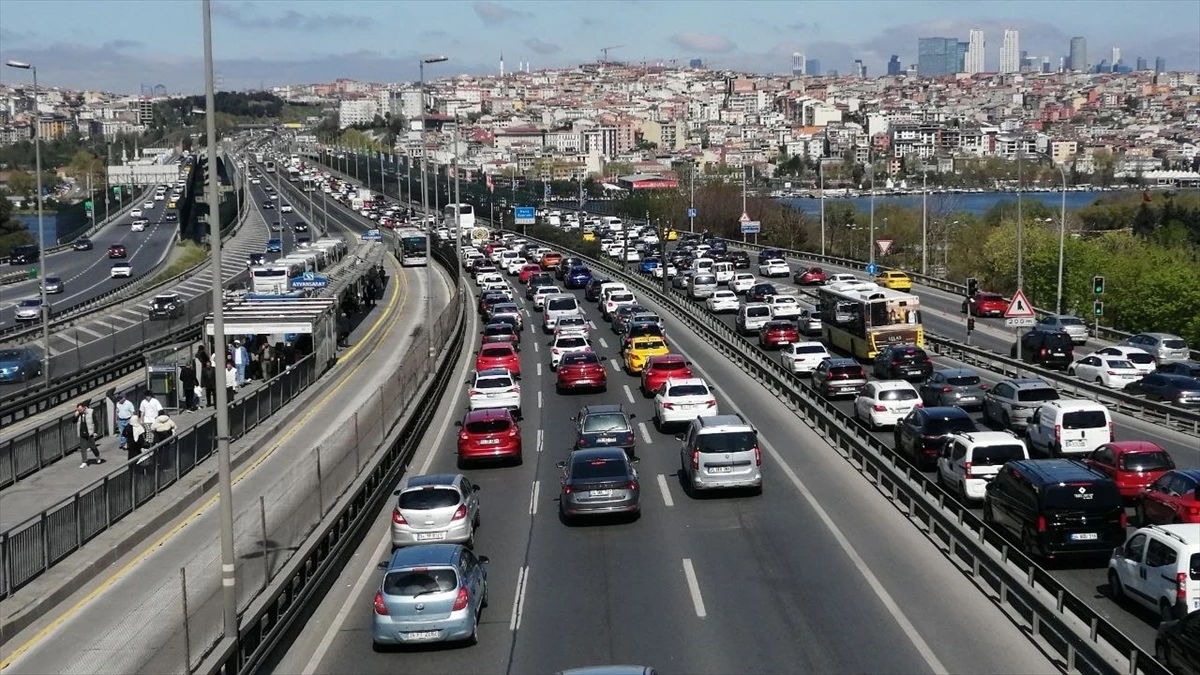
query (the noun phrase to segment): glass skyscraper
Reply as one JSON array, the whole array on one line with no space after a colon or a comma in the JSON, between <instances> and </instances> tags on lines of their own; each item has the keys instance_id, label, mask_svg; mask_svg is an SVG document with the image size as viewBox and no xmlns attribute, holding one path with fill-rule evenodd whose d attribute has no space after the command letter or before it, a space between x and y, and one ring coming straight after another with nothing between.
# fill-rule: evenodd
<instances>
[{"instance_id":1,"label":"glass skyscraper","mask_svg":"<svg viewBox=\"0 0 1200 675\"><path fill-rule=\"evenodd\" d=\"M918 76L923 77L932 77L953 75L961 71L967 50L968 43L960 41L954 38L942 38L919 38L918 45Z\"/></svg>"}]
</instances>

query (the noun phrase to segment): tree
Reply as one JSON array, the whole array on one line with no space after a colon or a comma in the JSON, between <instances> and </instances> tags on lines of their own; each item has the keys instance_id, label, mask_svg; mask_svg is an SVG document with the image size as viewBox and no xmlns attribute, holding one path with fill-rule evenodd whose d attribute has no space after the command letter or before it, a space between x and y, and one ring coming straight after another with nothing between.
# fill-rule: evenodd
<instances>
[{"instance_id":1,"label":"tree","mask_svg":"<svg viewBox=\"0 0 1200 675\"><path fill-rule=\"evenodd\" d=\"M13 205L6 195L0 193L0 256L7 256L13 247L33 243L35 240L24 224L12 217Z\"/></svg>"},{"instance_id":2,"label":"tree","mask_svg":"<svg viewBox=\"0 0 1200 675\"><path fill-rule=\"evenodd\" d=\"M1156 218L1147 203L1143 202L1138 208L1132 227L1134 234L1143 237L1147 237L1154 233L1156 225Z\"/></svg>"},{"instance_id":3,"label":"tree","mask_svg":"<svg viewBox=\"0 0 1200 675\"><path fill-rule=\"evenodd\" d=\"M35 196L36 186L36 182L35 175L30 172L18 170L10 172L8 183L8 189L12 195L20 197L23 201Z\"/></svg>"}]
</instances>

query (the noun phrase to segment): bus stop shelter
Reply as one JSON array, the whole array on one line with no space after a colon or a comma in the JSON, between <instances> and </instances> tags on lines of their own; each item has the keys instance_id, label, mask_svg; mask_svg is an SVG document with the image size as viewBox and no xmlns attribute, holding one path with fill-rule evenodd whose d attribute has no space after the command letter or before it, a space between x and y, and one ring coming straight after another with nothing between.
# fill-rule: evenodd
<instances>
[{"instance_id":1,"label":"bus stop shelter","mask_svg":"<svg viewBox=\"0 0 1200 675\"><path fill-rule=\"evenodd\" d=\"M303 354L316 353L319 362L330 363L336 356L336 321L337 299L328 297L298 298L258 298L227 301L224 306L223 331L228 346L234 338L244 340L249 336L265 336L272 346L281 343L298 348ZM205 337L210 346L214 334L213 316L209 314L205 320Z\"/></svg>"}]
</instances>

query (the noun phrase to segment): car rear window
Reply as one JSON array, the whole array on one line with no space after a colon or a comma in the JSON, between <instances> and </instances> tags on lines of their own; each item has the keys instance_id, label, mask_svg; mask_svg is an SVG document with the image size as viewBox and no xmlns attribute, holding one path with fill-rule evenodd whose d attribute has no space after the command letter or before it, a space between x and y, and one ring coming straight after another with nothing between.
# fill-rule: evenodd
<instances>
[{"instance_id":1,"label":"car rear window","mask_svg":"<svg viewBox=\"0 0 1200 675\"><path fill-rule=\"evenodd\" d=\"M954 433L964 433L976 431L977 427L973 421L969 418L965 417L930 417L926 419L924 429L926 434L931 435L942 435Z\"/></svg>"},{"instance_id":2,"label":"car rear window","mask_svg":"<svg viewBox=\"0 0 1200 675\"><path fill-rule=\"evenodd\" d=\"M1022 389L1017 392L1017 400L1024 402L1035 402L1057 400L1059 397L1057 390L1049 387L1035 387L1037 388Z\"/></svg>"},{"instance_id":3,"label":"car rear window","mask_svg":"<svg viewBox=\"0 0 1200 675\"><path fill-rule=\"evenodd\" d=\"M1064 326L1074 326L1078 325L1081 326L1085 325L1080 319L1073 317L1059 317L1059 323Z\"/></svg>"},{"instance_id":4,"label":"car rear window","mask_svg":"<svg viewBox=\"0 0 1200 675\"><path fill-rule=\"evenodd\" d=\"M1064 349L1073 348L1073 344L1070 337L1068 335L1061 333L1051 333L1046 335L1044 342L1044 347L1049 348L1059 348Z\"/></svg>"},{"instance_id":5,"label":"car rear window","mask_svg":"<svg viewBox=\"0 0 1200 675\"><path fill-rule=\"evenodd\" d=\"M1044 488L1043 505L1047 510L1088 511L1107 511L1124 507L1115 484L1109 481L1102 482L1054 484Z\"/></svg>"},{"instance_id":6,"label":"car rear window","mask_svg":"<svg viewBox=\"0 0 1200 675\"><path fill-rule=\"evenodd\" d=\"M564 356L560 364L564 366L574 365L595 364L599 363L599 357L595 354L591 352L583 352L585 353L569 354Z\"/></svg>"},{"instance_id":7,"label":"car rear window","mask_svg":"<svg viewBox=\"0 0 1200 675\"><path fill-rule=\"evenodd\" d=\"M693 285L716 285L716 277L712 275L698 275L693 277Z\"/></svg>"},{"instance_id":8,"label":"car rear window","mask_svg":"<svg viewBox=\"0 0 1200 675\"><path fill-rule=\"evenodd\" d=\"M559 326L571 326L586 325L586 320L581 316L567 316L559 319Z\"/></svg>"},{"instance_id":9,"label":"car rear window","mask_svg":"<svg viewBox=\"0 0 1200 675\"><path fill-rule=\"evenodd\" d=\"M590 433L605 433L619 431L628 431L629 427L624 415L617 413L602 414L597 414L589 415L585 421L584 426L584 431Z\"/></svg>"},{"instance_id":10,"label":"car rear window","mask_svg":"<svg viewBox=\"0 0 1200 675\"><path fill-rule=\"evenodd\" d=\"M909 348L902 351L893 351L893 357L902 360L926 360L926 354L918 348Z\"/></svg>"},{"instance_id":11,"label":"car rear window","mask_svg":"<svg viewBox=\"0 0 1200 675\"><path fill-rule=\"evenodd\" d=\"M1025 459L1026 455L1023 447L1018 444L1004 444L1006 445L983 446L975 448L972 453L972 464L976 466L1000 466L1010 461Z\"/></svg>"},{"instance_id":12,"label":"car rear window","mask_svg":"<svg viewBox=\"0 0 1200 675\"><path fill-rule=\"evenodd\" d=\"M502 418L492 419L468 422L465 426L467 432L480 434L489 433L497 433L506 431L510 428L510 424L509 420Z\"/></svg>"},{"instance_id":13,"label":"car rear window","mask_svg":"<svg viewBox=\"0 0 1200 675\"><path fill-rule=\"evenodd\" d=\"M836 366L829 369L832 376L846 379L861 379L866 376L860 366Z\"/></svg>"},{"instance_id":14,"label":"car rear window","mask_svg":"<svg viewBox=\"0 0 1200 675\"><path fill-rule=\"evenodd\" d=\"M914 400L918 398L917 392L910 389L893 389L879 392L879 400L890 401Z\"/></svg>"},{"instance_id":15,"label":"car rear window","mask_svg":"<svg viewBox=\"0 0 1200 675\"><path fill-rule=\"evenodd\" d=\"M730 431L716 433L702 434L697 437L696 449L703 453L722 453L745 452L752 450L757 444L757 437L755 432L749 431Z\"/></svg>"},{"instance_id":16,"label":"car rear window","mask_svg":"<svg viewBox=\"0 0 1200 675\"><path fill-rule=\"evenodd\" d=\"M684 369L686 365L684 362L676 360L669 361L661 361L654 363L653 368L655 370L671 371Z\"/></svg>"},{"instance_id":17,"label":"car rear window","mask_svg":"<svg viewBox=\"0 0 1200 675\"><path fill-rule=\"evenodd\" d=\"M1127 471L1138 471L1136 472L1170 470L1174 466L1170 457L1164 452L1141 452L1125 454L1120 457L1120 469Z\"/></svg>"},{"instance_id":18,"label":"car rear window","mask_svg":"<svg viewBox=\"0 0 1200 675\"><path fill-rule=\"evenodd\" d=\"M770 316L770 309L767 307L748 307L746 310L746 317L755 317Z\"/></svg>"},{"instance_id":19,"label":"car rear window","mask_svg":"<svg viewBox=\"0 0 1200 675\"><path fill-rule=\"evenodd\" d=\"M1193 553L1190 558L1189 565L1189 576L1191 580L1200 581L1200 553Z\"/></svg>"},{"instance_id":20,"label":"car rear window","mask_svg":"<svg viewBox=\"0 0 1200 675\"><path fill-rule=\"evenodd\" d=\"M826 349L821 345L795 345L793 348L793 353L800 354L814 354L827 353Z\"/></svg>"},{"instance_id":21,"label":"car rear window","mask_svg":"<svg viewBox=\"0 0 1200 675\"><path fill-rule=\"evenodd\" d=\"M947 380L948 384L955 386L974 386L980 384L980 377L976 375L971 375L967 376L956 376L948 377Z\"/></svg>"},{"instance_id":22,"label":"car rear window","mask_svg":"<svg viewBox=\"0 0 1200 675\"><path fill-rule=\"evenodd\" d=\"M682 384L673 386L669 390L667 395L673 397L678 396L703 396L709 393L708 388L702 384Z\"/></svg>"},{"instance_id":23,"label":"car rear window","mask_svg":"<svg viewBox=\"0 0 1200 675\"><path fill-rule=\"evenodd\" d=\"M1094 410L1087 410L1083 411L1073 411L1063 413L1062 427L1069 430L1090 429L1106 427L1108 423L1107 417L1103 412Z\"/></svg>"},{"instance_id":24,"label":"car rear window","mask_svg":"<svg viewBox=\"0 0 1200 675\"><path fill-rule=\"evenodd\" d=\"M1144 364L1155 363L1154 357L1147 353L1129 353L1125 358L1129 361L1135 364Z\"/></svg>"},{"instance_id":25,"label":"car rear window","mask_svg":"<svg viewBox=\"0 0 1200 675\"><path fill-rule=\"evenodd\" d=\"M569 311L578 309L578 306L574 298L562 298L560 299L555 299L549 302L548 307L548 311Z\"/></svg>"},{"instance_id":26,"label":"car rear window","mask_svg":"<svg viewBox=\"0 0 1200 675\"><path fill-rule=\"evenodd\" d=\"M610 301L615 303L622 302L629 302L634 300L634 296L629 293L614 293L610 295Z\"/></svg>"},{"instance_id":27,"label":"car rear window","mask_svg":"<svg viewBox=\"0 0 1200 675\"><path fill-rule=\"evenodd\" d=\"M1001 295L993 293L981 293L979 297L980 301L1002 301L1003 297Z\"/></svg>"},{"instance_id":28,"label":"car rear window","mask_svg":"<svg viewBox=\"0 0 1200 675\"><path fill-rule=\"evenodd\" d=\"M513 349L506 347L486 347L481 350L481 356L491 358L495 358L513 355Z\"/></svg>"},{"instance_id":29,"label":"car rear window","mask_svg":"<svg viewBox=\"0 0 1200 675\"><path fill-rule=\"evenodd\" d=\"M398 504L400 509L409 510L428 510L455 506L459 503L461 496L458 490L451 487L441 487L439 488L423 488L404 491L399 497Z\"/></svg>"},{"instance_id":30,"label":"car rear window","mask_svg":"<svg viewBox=\"0 0 1200 675\"><path fill-rule=\"evenodd\" d=\"M1180 339L1167 339L1162 341L1163 346L1169 349L1183 349L1187 346L1185 341Z\"/></svg>"},{"instance_id":31,"label":"car rear window","mask_svg":"<svg viewBox=\"0 0 1200 675\"><path fill-rule=\"evenodd\" d=\"M507 377L492 377L488 378L482 378L476 381L476 388L481 389L487 389L506 388L512 386L512 380Z\"/></svg>"},{"instance_id":32,"label":"car rear window","mask_svg":"<svg viewBox=\"0 0 1200 675\"><path fill-rule=\"evenodd\" d=\"M1133 365L1130 361L1118 359L1112 359L1104 361L1107 367L1117 369L1132 369Z\"/></svg>"},{"instance_id":33,"label":"car rear window","mask_svg":"<svg viewBox=\"0 0 1200 675\"><path fill-rule=\"evenodd\" d=\"M576 461L572 466L571 477L576 480L585 480L619 478L628 475L624 461L618 458L608 458L604 459L594 459L583 461Z\"/></svg>"},{"instance_id":34,"label":"car rear window","mask_svg":"<svg viewBox=\"0 0 1200 675\"><path fill-rule=\"evenodd\" d=\"M430 569L426 568L419 570L405 570L390 572L385 576L383 587L383 594L394 596L407 596L414 597L420 595L454 591L457 587L457 574L453 568L444 568Z\"/></svg>"},{"instance_id":35,"label":"car rear window","mask_svg":"<svg viewBox=\"0 0 1200 675\"><path fill-rule=\"evenodd\" d=\"M581 337L559 337L555 343L554 347L558 348L573 349L586 347L588 343L586 339Z\"/></svg>"}]
</instances>

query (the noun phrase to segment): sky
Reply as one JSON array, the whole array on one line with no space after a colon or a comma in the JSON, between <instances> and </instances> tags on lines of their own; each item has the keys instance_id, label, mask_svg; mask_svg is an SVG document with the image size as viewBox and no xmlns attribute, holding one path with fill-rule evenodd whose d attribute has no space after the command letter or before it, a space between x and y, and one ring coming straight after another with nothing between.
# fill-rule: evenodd
<instances>
[{"instance_id":1,"label":"sky","mask_svg":"<svg viewBox=\"0 0 1200 675\"><path fill-rule=\"evenodd\" d=\"M834 0L742 0L718 2L703 0L408 0L213 0L213 46L218 89L242 89L324 82L345 78L379 82L415 81L420 57L442 53L451 60L427 68L429 78L498 72L502 52L507 71L526 61L533 70L595 61L607 45L610 59L636 62L702 59L711 66L768 74L788 72L795 50L820 60L822 69L848 73L855 58L864 60L870 75L882 74L892 53L905 65L916 63L917 37L955 37L965 41L971 27L985 30L987 70L998 69L1003 30L1019 29L1021 48L1034 56L1049 56L1054 68L1074 35L1087 38L1089 62L1098 63L1116 46L1130 67L1138 56L1166 58L1168 70L1200 71L1200 0ZM51 86L133 93L161 84L171 93L199 93L204 89L201 0L0 0L0 59L33 62L39 69L39 82ZM29 76L23 71L0 69L0 83L20 82Z\"/></svg>"}]
</instances>

